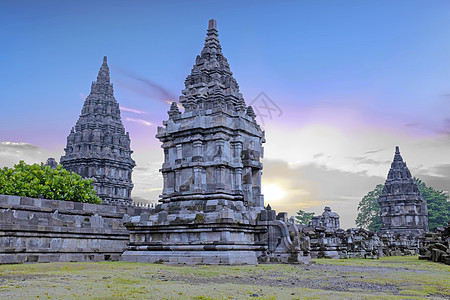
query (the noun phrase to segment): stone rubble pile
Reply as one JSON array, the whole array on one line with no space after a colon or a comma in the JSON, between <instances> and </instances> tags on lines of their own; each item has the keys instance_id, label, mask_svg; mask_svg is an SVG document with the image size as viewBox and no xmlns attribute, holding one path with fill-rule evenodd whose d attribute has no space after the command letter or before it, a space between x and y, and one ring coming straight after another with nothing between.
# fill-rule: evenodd
<instances>
[{"instance_id":1,"label":"stone rubble pile","mask_svg":"<svg viewBox=\"0 0 450 300\"><path fill-rule=\"evenodd\" d=\"M436 227L433 233L427 233L424 240L419 252L419 259L430 260L434 262L440 262L445 264L450 265L450 220L447 226L441 227Z\"/></svg>"},{"instance_id":2,"label":"stone rubble pile","mask_svg":"<svg viewBox=\"0 0 450 300\"><path fill-rule=\"evenodd\" d=\"M330 207L325 207L325 211L322 215L313 217L310 225L297 225L303 236L308 236L310 243L310 253L312 258L376 258L384 256L394 256L413 255L417 254L419 243L418 237L391 233L387 232L383 233L377 233L360 228L351 228L346 230L339 228L339 215L331 211Z\"/></svg>"}]
</instances>

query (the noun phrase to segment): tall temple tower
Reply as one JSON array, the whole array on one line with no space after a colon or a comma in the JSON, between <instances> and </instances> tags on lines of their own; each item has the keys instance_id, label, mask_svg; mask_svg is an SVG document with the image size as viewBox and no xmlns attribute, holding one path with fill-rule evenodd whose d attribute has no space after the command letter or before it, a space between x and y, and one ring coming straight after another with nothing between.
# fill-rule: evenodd
<instances>
[{"instance_id":1,"label":"tall temple tower","mask_svg":"<svg viewBox=\"0 0 450 300\"><path fill-rule=\"evenodd\" d=\"M246 106L238 85L223 54L219 41L216 20L210 20L204 47L197 59L190 75L187 76L180 100L185 112L181 114L176 103L172 103L169 112L169 120L164 122L165 128L159 127L156 137L161 141L165 159L161 170L164 180L164 187L160 202L183 206L183 200L199 200L202 205L207 205L207 200L220 199L222 204L234 210L238 210L236 202L249 207L263 208L263 198L261 194L261 174L262 164L260 160L263 154L264 133L255 120L256 116L251 106Z\"/></svg>"},{"instance_id":2,"label":"tall temple tower","mask_svg":"<svg viewBox=\"0 0 450 300\"><path fill-rule=\"evenodd\" d=\"M185 112L181 113L176 102L171 104L168 120L163 122L164 127L159 127L156 137L162 142L164 161L161 170L163 177L163 189L160 202L151 213L145 213L130 219L125 225L130 232L130 242L122 257L124 261L181 263L194 264L255 264L259 261L296 262L310 260L309 253L300 249L297 226L276 219L275 211L264 209L264 200L261 194L261 176L264 133L255 120L256 116L251 106L246 106L220 45L215 20L210 20L204 47L185 83L180 100Z\"/></svg>"},{"instance_id":3,"label":"tall temple tower","mask_svg":"<svg viewBox=\"0 0 450 300\"><path fill-rule=\"evenodd\" d=\"M131 204L131 191L133 187L131 176L135 163L131 156L129 132L125 132L120 115L119 105L113 94L113 86L110 81L109 67L105 56L96 81L92 83L91 91L84 103L79 119L67 138L67 145L65 149L65 155L61 157L60 162L65 169L72 171L86 178L92 178L97 194L105 204Z\"/></svg>"},{"instance_id":4,"label":"tall temple tower","mask_svg":"<svg viewBox=\"0 0 450 300\"><path fill-rule=\"evenodd\" d=\"M420 236L428 231L428 214L426 202L417 187L406 164L403 160L397 145L394 158L382 193L378 200L381 209L382 225L381 231L415 236Z\"/></svg>"}]
</instances>

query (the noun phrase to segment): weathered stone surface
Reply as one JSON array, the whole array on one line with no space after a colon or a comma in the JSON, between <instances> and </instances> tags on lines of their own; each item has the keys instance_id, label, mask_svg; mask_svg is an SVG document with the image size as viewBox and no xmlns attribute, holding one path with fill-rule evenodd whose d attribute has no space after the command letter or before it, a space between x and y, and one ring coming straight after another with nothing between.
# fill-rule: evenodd
<instances>
[{"instance_id":1,"label":"weathered stone surface","mask_svg":"<svg viewBox=\"0 0 450 300\"><path fill-rule=\"evenodd\" d=\"M132 218L126 225L131 233L128 249L123 256L124 261L137 261L197 264L254 264L258 262L305 262L311 257L301 250L299 237L294 225L275 218L276 212L264 209L264 200L261 191L261 179L264 133L255 120L253 109L246 106L238 85L231 72L227 61L222 53L215 20L210 20L204 47L185 83L180 100L185 112L180 112L177 103L173 103L168 111L169 119L163 123L165 127L159 127L156 137L163 143L164 161L161 170L164 180L160 204L156 206L154 214L145 214Z\"/></svg>"},{"instance_id":2,"label":"weathered stone surface","mask_svg":"<svg viewBox=\"0 0 450 300\"><path fill-rule=\"evenodd\" d=\"M38 199L16 196L0 195L0 263L46 262L57 261L90 261L119 260L129 239L129 233L123 225L122 219L127 216L141 213L150 209L130 206L98 205L65 201Z\"/></svg>"},{"instance_id":3,"label":"weathered stone surface","mask_svg":"<svg viewBox=\"0 0 450 300\"><path fill-rule=\"evenodd\" d=\"M48 158L45 164L45 166L49 166L53 169L56 169L58 164L57 161L53 158Z\"/></svg>"},{"instance_id":4,"label":"weathered stone surface","mask_svg":"<svg viewBox=\"0 0 450 300\"><path fill-rule=\"evenodd\" d=\"M319 216L313 216L311 221L311 225L314 226L322 226L328 228L335 229L339 229L340 227L339 215L335 212L332 212L330 206L329 208L328 206L324 208L324 212Z\"/></svg>"},{"instance_id":5,"label":"weathered stone surface","mask_svg":"<svg viewBox=\"0 0 450 300\"><path fill-rule=\"evenodd\" d=\"M415 255L418 251L421 240L419 238L390 233L377 233L366 230L362 228L352 228L345 230L339 228L339 215L331 211L330 207L326 207L324 213L319 216L314 216L309 226L298 225L300 232L309 237L310 241L311 257L316 258L377 258L382 256L405 255Z\"/></svg>"},{"instance_id":6,"label":"weathered stone surface","mask_svg":"<svg viewBox=\"0 0 450 300\"><path fill-rule=\"evenodd\" d=\"M109 68L105 56L96 81L92 83L91 91L84 103L80 117L75 126L71 131L67 139L67 145L65 149L65 155L61 157L60 162L66 170L72 171L84 177L93 179L93 183L98 195L102 200L104 204L131 204L131 191L133 187L131 176L135 163L131 156L130 141L129 134L125 130L121 120L119 105L113 94L113 86L110 82Z\"/></svg>"},{"instance_id":7,"label":"weathered stone surface","mask_svg":"<svg viewBox=\"0 0 450 300\"><path fill-rule=\"evenodd\" d=\"M449 224L443 227L435 228L435 233L427 233L421 243L422 245L419 252L419 259L425 259L430 260L436 262L441 262L450 265L450 220Z\"/></svg>"},{"instance_id":8,"label":"weathered stone surface","mask_svg":"<svg viewBox=\"0 0 450 300\"><path fill-rule=\"evenodd\" d=\"M418 237L424 235L428 230L427 207L426 202L420 193L416 185L406 164L403 160L400 154L399 147L396 147L396 151L382 194L378 200L381 209L382 225L381 231Z\"/></svg>"}]
</instances>

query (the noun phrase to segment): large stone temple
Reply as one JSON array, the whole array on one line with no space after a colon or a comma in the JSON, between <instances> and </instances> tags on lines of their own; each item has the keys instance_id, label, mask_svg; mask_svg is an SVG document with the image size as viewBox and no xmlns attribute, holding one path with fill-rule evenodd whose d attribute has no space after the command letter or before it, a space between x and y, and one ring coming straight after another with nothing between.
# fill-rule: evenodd
<instances>
[{"instance_id":1,"label":"large stone temple","mask_svg":"<svg viewBox=\"0 0 450 300\"><path fill-rule=\"evenodd\" d=\"M382 194L378 200L381 210L382 226L381 231L397 234L409 235L415 237L421 236L428 231L428 214L426 202L417 187L406 164L403 160L400 154L399 147L397 146L392 164L386 180Z\"/></svg>"},{"instance_id":2,"label":"large stone temple","mask_svg":"<svg viewBox=\"0 0 450 300\"><path fill-rule=\"evenodd\" d=\"M299 245L297 227L285 220L276 220L275 211L264 209L264 200L261 191L261 179L264 133L256 121L252 107L246 105L238 85L222 52L215 20L210 20L204 47L185 83L180 102L185 111L181 113L177 104L173 102L168 112L169 117L158 130L156 137L162 142L164 161L161 170L163 177L163 192L153 213L132 217L126 225L131 234L128 250L121 257L126 261L182 263L225 264L255 264L259 261L275 261L294 262L303 261L310 258L307 253L302 252Z\"/></svg>"},{"instance_id":3,"label":"large stone temple","mask_svg":"<svg viewBox=\"0 0 450 300\"><path fill-rule=\"evenodd\" d=\"M65 169L72 171L86 178L92 178L97 194L105 204L131 204L131 191L133 187L131 176L135 163L131 156L129 132L125 132L121 119L119 105L114 96L113 86L110 82L110 74L106 56L105 56L96 81L92 83L90 94L85 100L79 119L67 138L67 145L65 149L65 155L61 157L60 162Z\"/></svg>"}]
</instances>

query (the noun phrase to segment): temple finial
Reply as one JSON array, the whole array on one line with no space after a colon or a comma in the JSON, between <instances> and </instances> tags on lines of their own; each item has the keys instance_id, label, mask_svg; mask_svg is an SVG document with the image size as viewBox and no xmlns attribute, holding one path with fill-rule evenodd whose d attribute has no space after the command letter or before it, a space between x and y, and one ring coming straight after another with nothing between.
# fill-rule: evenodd
<instances>
[{"instance_id":1,"label":"temple finial","mask_svg":"<svg viewBox=\"0 0 450 300\"><path fill-rule=\"evenodd\" d=\"M177 102L173 101L170 107L170 110L168 112L170 118L174 118L176 116L180 115L180 112L178 107Z\"/></svg>"},{"instance_id":2,"label":"temple finial","mask_svg":"<svg viewBox=\"0 0 450 300\"><path fill-rule=\"evenodd\" d=\"M205 40L205 48L210 49L208 48L213 48L217 49L221 51L220 43L219 43L217 27L217 23L215 19L211 19L208 23L207 36ZM209 51L211 50L206 50Z\"/></svg>"},{"instance_id":3,"label":"temple finial","mask_svg":"<svg viewBox=\"0 0 450 300\"><path fill-rule=\"evenodd\" d=\"M93 84L94 88L97 84L110 84L110 79L109 68L107 62L107 58L108 57L104 56L102 66L101 66L97 77L97 81Z\"/></svg>"},{"instance_id":4,"label":"temple finial","mask_svg":"<svg viewBox=\"0 0 450 300\"><path fill-rule=\"evenodd\" d=\"M396 154L400 154L399 147L400 146L396 146L396 151L395 152Z\"/></svg>"},{"instance_id":5,"label":"temple finial","mask_svg":"<svg viewBox=\"0 0 450 300\"><path fill-rule=\"evenodd\" d=\"M217 23L215 19L210 19L208 25L208 30L214 29L217 30Z\"/></svg>"}]
</instances>

